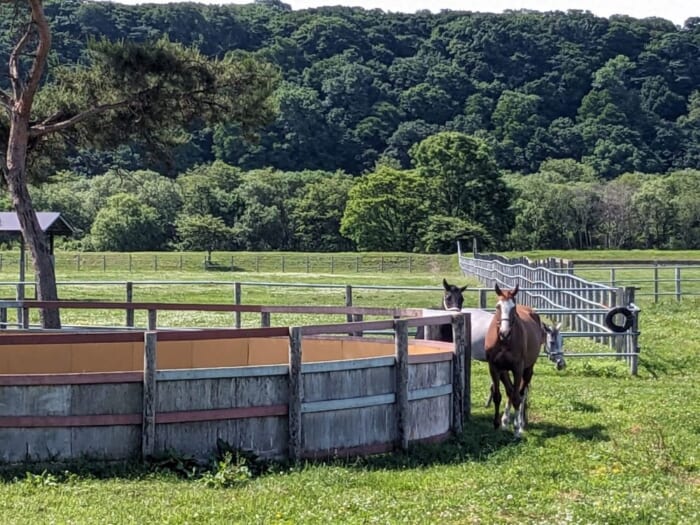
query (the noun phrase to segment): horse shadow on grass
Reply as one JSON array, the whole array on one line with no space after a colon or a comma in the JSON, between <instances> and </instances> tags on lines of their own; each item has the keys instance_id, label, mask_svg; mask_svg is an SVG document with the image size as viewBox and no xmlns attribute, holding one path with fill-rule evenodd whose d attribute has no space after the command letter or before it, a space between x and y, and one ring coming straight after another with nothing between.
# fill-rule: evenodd
<instances>
[{"instance_id":1,"label":"horse shadow on grass","mask_svg":"<svg viewBox=\"0 0 700 525\"><path fill-rule=\"evenodd\" d=\"M599 424L582 427L570 427L544 422L530 423L522 439L516 439L511 431L500 431L493 428L492 415L474 415L464 422L464 430L460 435L454 436L441 443L412 443L407 451L356 458L337 458L332 462L345 466L356 466L363 469L393 469L418 468L440 465L453 465L469 462L484 462L494 455L505 449L521 446L531 440L539 446L545 446L546 440L559 436L570 435L578 441L608 441L609 437L605 427Z\"/></svg>"}]
</instances>

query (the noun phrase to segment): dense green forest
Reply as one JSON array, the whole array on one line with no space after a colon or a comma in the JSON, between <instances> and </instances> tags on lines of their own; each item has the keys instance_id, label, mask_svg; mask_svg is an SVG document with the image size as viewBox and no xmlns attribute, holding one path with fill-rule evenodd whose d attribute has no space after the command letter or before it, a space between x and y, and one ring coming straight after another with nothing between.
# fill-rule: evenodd
<instances>
[{"instance_id":1,"label":"dense green forest","mask_svg":"<svg viewBox=\"0 0 700 525\"><path fill-rule=\"evenodd\" d=\"M700 168L700 17L689 19L682 29L664 19L602 18L580 11L542 13L522 11L499 14L454 12L403 14L343 7L329 7L294 11L277 0L265 0L245 5L200 5L193 3L127 6L112 3L68 0L44 2L53 27L54 64L81 61L89 37L141 42L166 36L173 41L195 45L205 54L219 57L231 50L246 50L279 66L284 80L277 93L280 112L276 122L261 132L259 143L249 144L233 129L206 130L180 152L169 169L178 174L195 164L220 160L247 169L272 167L285 171L340 169L354 175L373 168L379 159L390 159L403 168L409 167L409 147L434 133L447 130L475 134L491 144L499 169L527 173L535 172L547 158L572 158L590 166L607 179L629 171L663 173L673 169ZM75 157L74 168L93 174L114 163L127 168L142 168L138 154L127 149L106 160L98 155ZM0 60L12 49L5 39L13 18L0 19Z\"/></svg>"},{"instance_id":2,"label":"dense green forest","mask_svg":"<svg viewBox=\"0 0 700 525\"><path fill-rule=\"evenodd\" d=\"M338 6L296 11L276 0L266 0L244 5L210 6L191 3L135 6L72 0L44 2L53 30L52 66L85 63L88 40L104 38L127 42L149 42L162 37L197 48L212 58L242 51L278 67L281 79L276 91L277 118L252 141L234 127L192 128L192 136L169 155L155 159L128 142L116 150L73 148L49 184L34 186L32 193L37 209L58 209L83 232L76 247L101 250L222 249L454 251L454 240L477 237L489 248L700 248L700 18L689 19L681 28L664 19L602 18L580 11L545 13L522 11L497 14L454 12L403 14ZM0 20L0 64L5 64L12 49L13 18L7 5Z\"/></svg>"}]
</instances>

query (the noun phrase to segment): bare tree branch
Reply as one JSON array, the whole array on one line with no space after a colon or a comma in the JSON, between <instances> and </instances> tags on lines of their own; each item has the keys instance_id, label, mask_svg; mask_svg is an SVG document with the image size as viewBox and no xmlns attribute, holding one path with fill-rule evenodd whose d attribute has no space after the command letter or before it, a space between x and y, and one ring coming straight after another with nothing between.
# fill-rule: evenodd
<instances>
[{"instance_id":1,"label":"bare tree branch","mask_svg":"<svg viewBox=\"0 0 700 525\"><path fill-rule=\"evenodd\" d=\"M9 74L13 90L14 100L18 101L22 95L25 89L23 79L21 78L20 61L20 57L24 48L29 40L31 33L31 23L26 26L28 27L13 49L9 58Z\"/></svg>"},{"instance_id":2,"label":"bare tree branch","mask_svg":"<svg viewBox=\"0 0 700 525\"><path fill-rule=\"evenodd\" d=\"M35 55L27 81L27 85L25 90L22 94L22 104L26 106L31 107L35 95L38 89L50 49L51 45L51 34L49 24L44 12L41 0L28 0L31 9L33 22L36 26L38 34L38 40Z\"/></svg>"}]
</instances>

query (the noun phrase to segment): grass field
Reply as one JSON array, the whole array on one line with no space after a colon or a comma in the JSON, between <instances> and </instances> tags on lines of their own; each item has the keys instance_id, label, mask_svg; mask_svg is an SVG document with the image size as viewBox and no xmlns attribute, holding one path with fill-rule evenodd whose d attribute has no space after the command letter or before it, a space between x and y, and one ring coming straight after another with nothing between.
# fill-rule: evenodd
<instances>
[{"instance_id":1,"label":"grass field","mask_svg":"<svg viewBox=\"0 0 700 525\"><path fill-rule=\"evenodd\" d=\"M416 445L407 453L347 461L339 460L298 465L267 465L262 473L243 477L227 487L199 474L186 476L184 466L168 469L148 469L135 465L92 466L77 465L68 470L7 471L0 485L0 524L71 523L120 523L361 524L577 523L584 524L700 524L700 394L694 380L700 369L700 301L694 299L653 301L642 299L640 375L631 378L624 363L613 359L570 359L566 370L558 373L545 361L536 366L531 399L530 426L521 441L491 428L491 410L482 407L489 380L484 363L472 364L472 417L463 434L442 445ZM462 283L468 282L454 270L444 272L348 273L314 275L288 272L218 274L222 282L298 282L431 287L436 291L355 290L355 305L428 306L439 303L441 278ZM344 289L244 287L245 304L343 304ZM185 288L167 285L136 287L134 300L231 302L231 285L200 284ZM59 275L59 280L211 280L211 273L198 271L141 272L128 274L98 271ZM64 298L87 298L98 295L94 286L74 285L61 292ZM99 295L122 299L123 288L117 285L100 287ZM211 319L186 317L183 324L210 323ZM92 322L104 321L105 312L94 312ZM113 321L124 322L122 312ZM230 314L220 321L231 324Z\"/></svg>"}]
</instances>

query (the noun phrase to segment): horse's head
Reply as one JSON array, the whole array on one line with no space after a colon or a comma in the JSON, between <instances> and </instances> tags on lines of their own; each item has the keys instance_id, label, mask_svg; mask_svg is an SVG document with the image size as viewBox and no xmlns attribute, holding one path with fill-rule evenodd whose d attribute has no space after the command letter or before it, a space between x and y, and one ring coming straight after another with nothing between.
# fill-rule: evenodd
<instances>
[{"instance_id":1,"label":"horse's head","mask_svg":"<svg viewBox=\"0 0 700 525\"><path fill-rule=\"evenodd\" d=\"M444 309L450 311L460 311L462 308L464 300L463 293L467 288L467 286L461 287L461 288L448 283L444 278L443 281L444 290L443 305Z\"/></svg>"},{"instance_id":2,"label":"horse's head","mask_svg":"<svg viewBox=\"0 0 700 525\"><path fill-rule=\"evenodd\" d=\"M495 290L498 297L498 301L496 307L496 320L498 324L498 331L499 339L503 341L507 340L510 336L516 317L516 302L515 297L519 290L519 283L512 290L502 290L496 283Z\"/></svg>"},{"instance_id":3,"label":"horse's head","mask_svg":"<svg viewBox=\"0 0 700 525\"><path fill-rule=\"evenodd\" d=\"M557 370L563 370L566 366L566 364L563 353L563 339L561 333L560 334L561 322L553 326L550 326L543 322L543 328L546 334L545 343L545 351L551 361L555 363Z\"/></svg>"}]
</instances>

